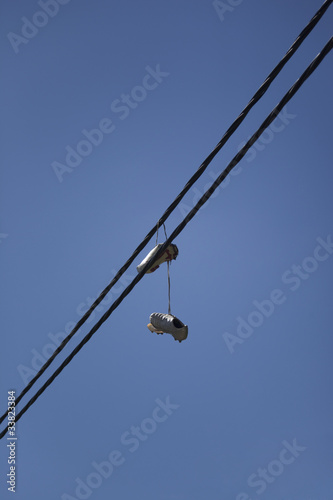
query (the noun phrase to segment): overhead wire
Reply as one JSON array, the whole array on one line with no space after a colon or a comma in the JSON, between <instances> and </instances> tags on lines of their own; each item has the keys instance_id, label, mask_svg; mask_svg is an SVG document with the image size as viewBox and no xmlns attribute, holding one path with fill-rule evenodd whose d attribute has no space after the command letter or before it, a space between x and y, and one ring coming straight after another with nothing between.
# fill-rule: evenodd
<instances>
[{"instance_id":1,"label":"overhead wire","mask_svg":"<svg viewBox=\"0 0 333 500\"><path fill-rule=\"evenodd\" d=\"M167 219L175 209L183 198L193 185L205 171L210 163L237 129L255 104L261 99L280 72L314 28L330 6L333 0L326 0L295 40L284 56L271 72L243 110L232 124L227 130L219 142L213 150L202 163L186 184L182 190L165 211L158 221L145 237L125 263L119 270L112 280L104 289L68 335L62 342L16 398L16 404L18 404L27 392L28 392L67 344L87 320L95 309L101 302L126 271L135 259L148 243L158 229ZM0 418L0 424L4 421L7 415L6 411Z\"/></svg>"},{"instance_id":2,"label":"overhead wire","mask_svg":"<svg viewBox=\"0 0 333 500\"><path fill-rule=\"evenodd\" d=\"M234 157L208 190L203 195L192 209L162 245L154 256L137 275L88 333L40 388L16 416L16 423L61 372L101 326L109 317L136 285L144 276L146 272L163 253L168 246L182 231L188 223L197 213L206 202L229 173L240 161L261 135L272 122L290 100L333 48L333 36L288 91L242 148ZM0 439L6 434L8 427L0 433Z\"/></svg>"}]
</instances>

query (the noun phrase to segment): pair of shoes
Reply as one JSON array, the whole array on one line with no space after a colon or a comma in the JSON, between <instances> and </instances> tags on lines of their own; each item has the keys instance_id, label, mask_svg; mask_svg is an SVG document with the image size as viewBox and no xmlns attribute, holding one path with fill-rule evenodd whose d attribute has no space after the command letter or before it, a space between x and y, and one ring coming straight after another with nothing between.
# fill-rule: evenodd
<instances>
[{"instance_id":1,"label":"pair of shoes","mask_svg":"<svg viewBox=\"0 0 333 500\"><path fill-rule=\"evenodd\" d=\"M151 273L158 269L160 264L168 261L175 260L177 257L179 252L177 246L174 244L170 244L156 262L154 262L153 266L146 271L146 273ZM158 245L154 247L144 259L137 267L137 271L140 272L146 265L156 254L160 248L161 248L162 244L158 244Z\"/></svg>"},{"instance_id":2,"label":"pair of shoes","mask_svg":"<svg viewBox=\"0 0 333 500\"><path fill-rule=\"evenodd\" d=\"M179 319L174 316L170 314L152 313L150 316L150 322L147 326L150 331L159 334L168 333L173 336L175 340L181 341L186 339L188 335L188 326L183 324Z\"/></svg>"},{"instance_id":3,"label":"pair of shoes","mask_svg":"<svg viewBox=\"0 0 333 500\"><path fill-rule=\"evenodd\" d=\"M177 318L171 314L155 313L150 314L150 322L147 326L150 331L159 334L168 333L172 335L174 339L180 342L186 339L188 335L188 326L183 323ZM160 264L176 259L179 252L177 246L174 244L170 244L163 253L151 267L149 267L146 273L151 273L158 269ZM140 273L143 269L154 257L163 244L159 244L154 247L137 267L137 271ZM169 282L169 288L170 286L170 280ZM169 295L170 293L170 287L169 289ZM170 301L170 294L169 299ZM170 309L170 302L169 307Z\"/></svg>"}]
</instances>

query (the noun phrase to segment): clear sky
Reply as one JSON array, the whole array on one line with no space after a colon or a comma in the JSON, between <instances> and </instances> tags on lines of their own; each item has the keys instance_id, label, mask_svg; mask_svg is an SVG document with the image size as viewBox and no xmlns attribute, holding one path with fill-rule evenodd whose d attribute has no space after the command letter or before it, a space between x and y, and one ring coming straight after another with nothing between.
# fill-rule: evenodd
<instances>
[{"instance_id":1,"label":"clear sky","mask_svg":"<svg viewBox=\"0 0 333 500\"><path fill-rule=\"evenodd\" d=\"M333 500L332 305L333 237L332 214L332 58L330 54L216 193L175 241L180 254L171 267L171 311L190 328L188 339L180 344L169 335L157 336L146 328L151 312L167 312L167 265L146 276L18 423L16 447L16 500L130 499L157 500ZM1 257L1 415L7 407L7 390L21 391L64 334L69 331L149 231L321 5L323 0L226 0L219 10L211 0L78 1L20 0L2 3L0 56L3 64L1 102L1 149L2 153L0 249ZM333 10L332 6L275 82L166 223L169 235L332 35ZM47 375L61 362L136 274L136 267L156 242L152 240L103 304L49 368ZM7 488L9 441L2 439L0 449L1 499L13 498Z\"/></svg>"}]
</instances>

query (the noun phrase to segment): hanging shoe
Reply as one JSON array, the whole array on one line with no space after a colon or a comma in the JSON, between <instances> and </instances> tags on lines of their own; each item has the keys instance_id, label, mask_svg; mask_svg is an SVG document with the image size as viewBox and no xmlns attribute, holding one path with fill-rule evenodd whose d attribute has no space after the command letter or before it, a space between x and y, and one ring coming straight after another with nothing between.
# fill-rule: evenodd
<instances>
[{"instance_id":1,"label":"hanging shoe","mask_svg":"<svg viewBox=\"0 0 333 500\"><path fill-rule=\"evenodd\" d=\"M149 330L158 334L164 333L168 333L173 336L175 340L181 341L186 339L188 335L188 326L183 324L179 319L174 316L170 314L152 313L150 316L150 322L147 326Z\"/></svg>"},{"instance_id":2,"label":"hanging shoe","mask_svg":"<svg viewBox=\"0 0 333 500\"><path fill-rule=\"evenodd\" d=\"M174 244L170 244L163 253L158 260L154 263L152 267L147 270L146 273L151 273L158 269L160 264L168 261L175 260L177 257L179 252L177 246ZM137 271L140 272L145 266L156 254L163 244L159 244L153 248L144 259L137 267Z\"/></svg>"}]
</instances>

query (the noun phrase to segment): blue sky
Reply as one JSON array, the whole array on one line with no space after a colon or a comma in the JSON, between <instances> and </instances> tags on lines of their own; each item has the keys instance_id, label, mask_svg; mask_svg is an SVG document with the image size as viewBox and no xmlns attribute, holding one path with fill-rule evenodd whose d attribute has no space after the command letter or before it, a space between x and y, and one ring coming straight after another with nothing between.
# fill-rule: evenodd
<instances>
[{"instance_id":1,"label":"blue sky","mask_svg":"<svg viewBox=\"0 0 333 500\"><path fill-rule=\"evenodd\" d=\"M16 499L70 500L74 498L168 500L333 500L333 408L331 390L333 232L332 221L331 101L332 55L328 56L217 192L175 241L180 254L171 267L171 311L190 327L188 339L179 345L169 335L157 336L146 328L151 312L167 312L167 266L147 275L17 424ZM322 3L318 0L226 1L227 10L219 15L212 1L141 1L71 0L48 4L49 14L40 14L43 1L19 0L2 7L1 56L6 70L2 75L2 149L0 250L1 254L1 330L5 340L1 355L1 415L5 409L10 388L20 393L36 368L54 350L54 343L69 331L137 246L211 150ZM165 224L169 234L331 37L332 6L269 90ZM54 370L137 273L135 267L155 244L153 239L101 306L50 367ZM4 438L0 448L1 496L7 498L8 449Z\"/></svg>"}]
</instances>

